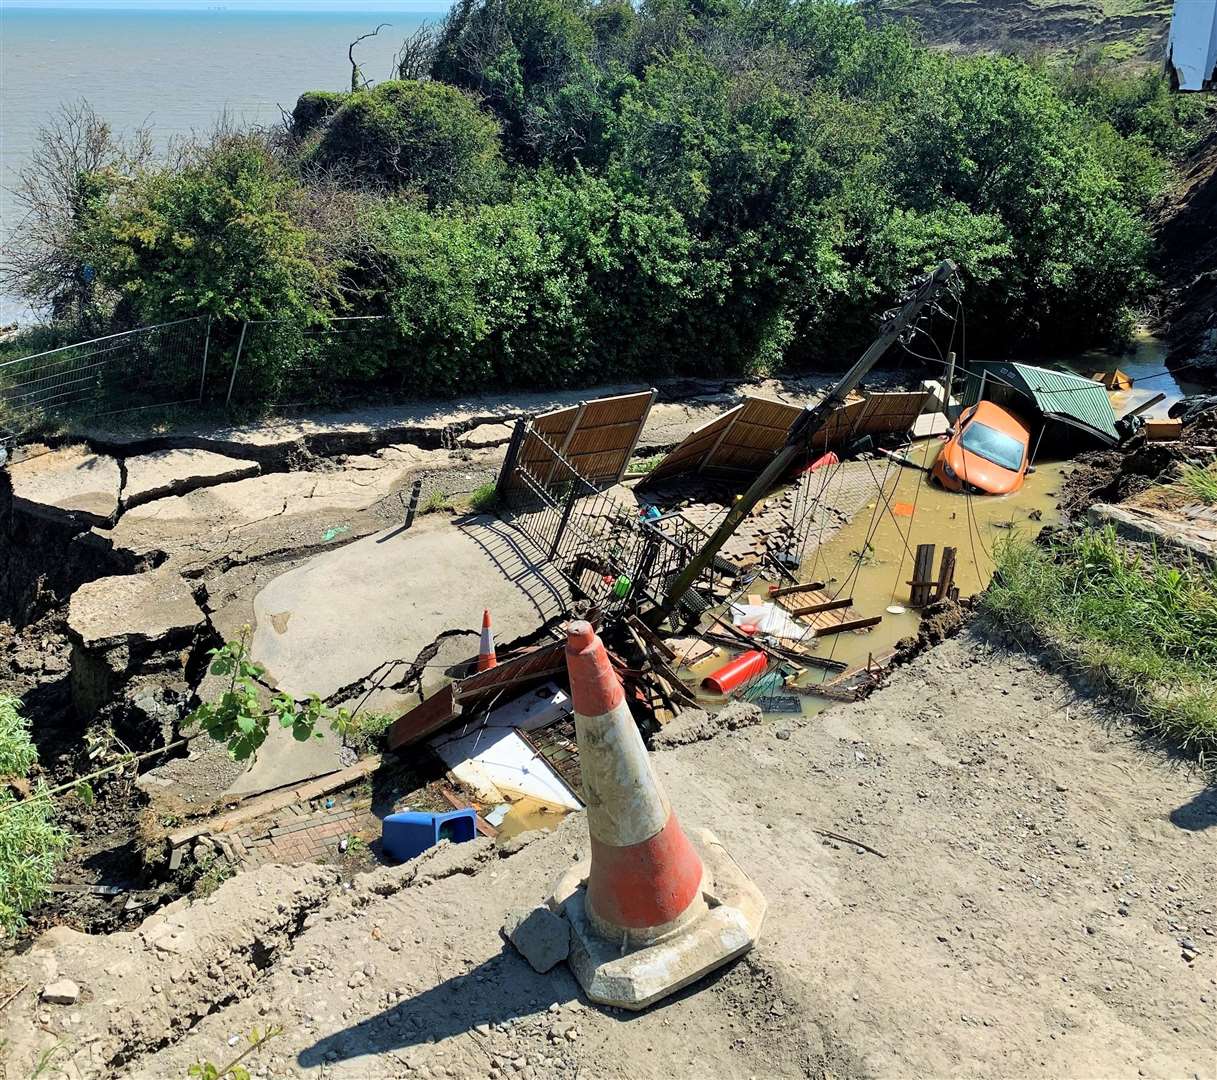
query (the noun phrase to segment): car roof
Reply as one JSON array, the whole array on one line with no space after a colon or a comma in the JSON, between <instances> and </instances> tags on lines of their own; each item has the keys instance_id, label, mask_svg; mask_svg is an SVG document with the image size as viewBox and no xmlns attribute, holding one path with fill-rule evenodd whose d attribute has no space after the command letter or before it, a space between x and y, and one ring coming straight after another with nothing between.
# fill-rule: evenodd
<instances>
[{"instance_id":1,"label":"car roof","mask_svg":"<svg viewBox=\"0 0 1217 1080\"><path fill-rule=\"evenodd\" d=\"M1030 443L1030 429L1027 423L1018 415L991 401L981 400L977 405L970 421L979 421L1023 443Z\"/></svg>"}]
</instances>

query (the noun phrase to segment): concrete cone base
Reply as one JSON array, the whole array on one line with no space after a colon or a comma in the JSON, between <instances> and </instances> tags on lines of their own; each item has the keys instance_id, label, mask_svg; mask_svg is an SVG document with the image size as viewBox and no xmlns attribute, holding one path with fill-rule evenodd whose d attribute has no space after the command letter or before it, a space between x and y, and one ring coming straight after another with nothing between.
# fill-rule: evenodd
<instances>
[{"instance_id":1,"label":"concrete cone base","mask_svg":"<svg viewBox=\"0 0 1217 1080\"><path fill-rule=\"evenodd\" d=\"M587 917L584 889L591 863L585 861L572 868L559 881L549 902L552 911L564 913L571 927L571 951L567 962L591 1001L637 1011L691 983L749 950L757 940L768 907L765 898L709 830L689 830L688 835L704 864L703 892L706 908L697 918L656 943L623 949L623 941L611 941L596 933Z\"/></svg>"}]
</instances>

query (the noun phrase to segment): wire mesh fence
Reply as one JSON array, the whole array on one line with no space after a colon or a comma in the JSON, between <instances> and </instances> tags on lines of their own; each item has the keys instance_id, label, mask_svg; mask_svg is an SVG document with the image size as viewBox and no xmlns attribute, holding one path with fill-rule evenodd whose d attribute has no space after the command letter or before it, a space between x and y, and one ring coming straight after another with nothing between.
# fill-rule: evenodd
<instances>
[{"instance_id":1,"label":"wire mesh fence","mask_svg":"<svg viewBox=\"0 0 1217 1080\"><path fill-rule=\"evenodd\" d=\"M332 319L326 326L308 327L286 320L251 320L241 324L224 399L226 404L280 406L324 404L341 399L344 384L363 387L383 382L393 366L396 340L392 320L385 316L351 316Z\"/></svg>"},{"instance_id":2,"label":"wire mesh fence","mask_svg":"<svg viewBox=\"0 0 1217 1080\"><path fill-rule=\"evenodd\" d=\"M704 534L679 514L648 516L614 490L602 491L589 481L555 448L529 424L511 453L505 468L515 482L499 484L503 513L510 524L530 539L568 582L605 612L621 609L644 597L658 603L666 589L705 541ZM712 568L702 586L712 587ZM691 591L693 604L699 595Z\"/></svg>"},{"instance_id":3,"label":"wire mesh fence","mask_svg":"<svg viewBox=\"0 0 1217 1080\"><path fill-rule=\"evenodd\" d=\"M211 320L206 315L108 335L0 363L0 439L6 440L66 417L79 418L112 414L143 408L200 401L206 376Z\"/></svg>"}]
</instances>

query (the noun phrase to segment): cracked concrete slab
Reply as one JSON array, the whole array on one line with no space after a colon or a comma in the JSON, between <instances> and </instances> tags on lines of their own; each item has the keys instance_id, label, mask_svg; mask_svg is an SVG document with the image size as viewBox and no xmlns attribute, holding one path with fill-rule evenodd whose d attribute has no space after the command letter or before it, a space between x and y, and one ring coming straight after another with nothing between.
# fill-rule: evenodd
<instances>
[{"instance_id":1,"label":"cracked concrete slab","mask_svg":"<svg viewBox=\"0 0 1217 1080\"><path fill-rule=\"evenodd\" d=\"M258 463L199 449L170 449L129 457L124 462L126 477L122 492L122 504L129 508L167 496L184 494L196 489L230 482L256 475L261 471Z\"/></svg>"},{"instance_id":2,"label":"cracked concrete slab","mask_svg":"<svg viewBox=\"0 0 1217 1080\"><path fill-rule=\"evenodd\" d=\"M497 519L480 517L459 521L436 516L421 519L409 530L394 528L319 555L268 583L254 599L256 625L251 652L280 688L298 698L314 693L328 699L398 660L410 663L447 632L462 629L477 632L483 608L491 609L497 641L504 642L531 633L566 610L571 600L566 584L552 568L541 567L539 557L519 534Z\"/></svg>"},{"instance_id":3,"label":"cracked concrete slab","mask_svg":"<svg viewBox=\"0 0 1217 1080\"><path fill-rule=\"evenodd\" d=\"M118 643L155 645L192 634L203 626L205 617L188 586L176 572L165 568L144 573L100 578L81 586L71 597L67 620L69 635L86 649L100 649Z\"/></svg>"},{"instance_id":4,"label":"cracked concrete slab","mask_svg":"<svg viewBox=\"0 0 1217 1080\"><path fill-rule=\"evenodd\" d=\"M119 463L112 457L96 454L84 445L72 445L49 450L43 447L28 447L22 460L14 461L8 468L14 507L27 513L57 521L74 521L95 525L108 525L118 513L121 476Z\"/></svg>"}]
</instances>

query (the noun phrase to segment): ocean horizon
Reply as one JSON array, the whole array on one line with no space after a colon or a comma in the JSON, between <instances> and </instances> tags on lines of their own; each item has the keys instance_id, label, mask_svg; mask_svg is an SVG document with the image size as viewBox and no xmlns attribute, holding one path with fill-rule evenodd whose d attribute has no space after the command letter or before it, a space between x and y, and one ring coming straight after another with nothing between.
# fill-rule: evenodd
<instances>
[{"instance_id":1,"label":"ocean horizon","mask_svg":"<svg viewBox=\"0 0 1217 1080\"><path fill-rule=\"evenodd\" d=\"M390 78L394 57L403 39L424 22L442 19L447 6L437 2L434 10L387 9L301 10L238 8L198 9L3 6L0 10L0 243L18 226L20 209L11 192L42 128L62 105L85 99L121 135L148 126L159 151L176 137L207 132L222 115L241 125L272 126L281 122L280 108L290 111L300 93L313 89L345 90L350 85L349 42L385 21L392 25L360 44L356 56L366 76L376 82ZM13 296L0 296L0 325L32 319L30 310Z\"/></svg>"}]
</instances>

